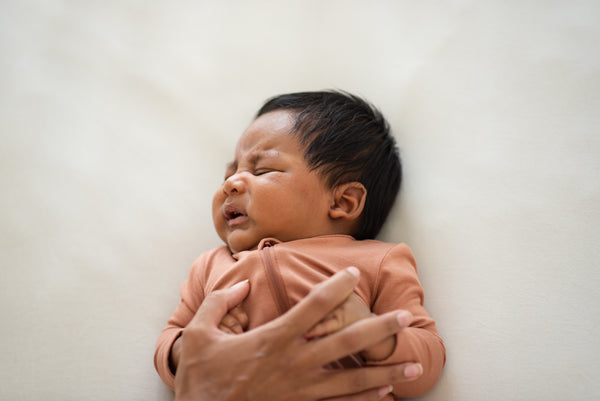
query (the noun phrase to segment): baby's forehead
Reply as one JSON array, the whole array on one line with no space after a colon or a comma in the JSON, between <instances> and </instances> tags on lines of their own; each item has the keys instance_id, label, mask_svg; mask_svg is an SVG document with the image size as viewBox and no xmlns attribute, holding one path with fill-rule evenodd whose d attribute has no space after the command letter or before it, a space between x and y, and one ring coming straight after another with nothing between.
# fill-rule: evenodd
<instances>
[{"instance_id":1,"label":"baby's forehead","mask_svg":"<svg viewBox=\"0 0 600 401\"><path fill-rule=\"evenodd\" d=\"M251 138L241 137L238 141L235 148L235 154L236 158L242 157L270 157L282 154L303 154L304 152L302 147L297 137L290 133L276 133L259 137Z\"/></svg>"},{"instance_id":2,"label":"baby's forehead","mask_svg":"<svg viewBox=\"0 0 600 401\"><path fill-rule=\"evenodd\" d=\"M235 161L257 160L257 159L278 157L282 155L290 155L304 157L304 152L299 142L299 138L293 133L294 123L294 118L286 111L274 111L260 116L252 122L240 137L237 142L234 155Z\"/></svg>"},{"instance_id":3,"label":"baby's forehead","mask_svg":"<svg viewBox=\"0 0 600 401\"><path fill-rule=\"evenodd\" d=\"M258 138L246 137L242 135L236 144L235 149L235 155L242 153L249 155L264 154L277 152L281 141L276 139L280 139L274 136Z\"/></svg>"}]
</instances>

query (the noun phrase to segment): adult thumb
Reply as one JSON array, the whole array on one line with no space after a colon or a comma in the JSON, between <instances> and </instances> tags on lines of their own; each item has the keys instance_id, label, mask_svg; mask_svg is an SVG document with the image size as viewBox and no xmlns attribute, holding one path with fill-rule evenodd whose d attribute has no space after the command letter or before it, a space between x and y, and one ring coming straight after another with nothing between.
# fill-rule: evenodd
<instances>
[{"instance_id":1,"label":"adult thumb","mask_svg":"<svg viewBox=\"0 0 600 401\"><path fill-rule=\"evenodd\" d=\"M248 280L244 280L227 289L219 290L213 292L208 295L202 303L189 325L199 325L203 324L217 327L228 311L239 305L245 299L249 293L250 285Z\"/></svg>"}]
</instances>

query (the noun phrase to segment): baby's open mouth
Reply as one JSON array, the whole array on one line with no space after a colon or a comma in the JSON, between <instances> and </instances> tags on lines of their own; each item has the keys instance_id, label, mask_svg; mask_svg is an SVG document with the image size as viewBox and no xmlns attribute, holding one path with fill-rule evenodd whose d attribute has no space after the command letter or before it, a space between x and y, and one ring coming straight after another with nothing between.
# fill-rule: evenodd
<instances>
[{"instance_id":1,"label":"baby's open mouth","mask_svg":"<svg viewBox=\"0 0 600 401\"><path fill-rule=\"evenodd\" d=\"M244 216L243 215L242 213L234 212L229 214L228 214L227 218L230 219L234 219L240 216Z\"/></svg>"},{"instance_id":2,"label":"baby's open mouth","mask_svg":"<svg viewBox=\"0 0 600 401\"><path fill-rule=\"evenodd\" d=\"M224 207L224 212L223 212L226 220L227 220L230 225L242 222L247 216L247 214L241 209L231 205L229 205Z\"/></svg>"}]
</instances>

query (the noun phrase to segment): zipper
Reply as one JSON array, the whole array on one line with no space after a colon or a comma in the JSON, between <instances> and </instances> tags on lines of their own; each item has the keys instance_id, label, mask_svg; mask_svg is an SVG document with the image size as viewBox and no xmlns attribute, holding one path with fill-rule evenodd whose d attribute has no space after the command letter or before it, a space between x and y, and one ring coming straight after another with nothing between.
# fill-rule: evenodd
<instances>
[{"instance_id":1,"label":"zipper","mask_svg":"<svg viewBox=\"0 0 600 401\"><path fill-rule=\"evenodd\" d=\"M262 254L265 268L272 292L274 296L280 315L290 309L289 300L286 293L282 277L276 269L270 254L270 249L271 244L265 243L262 250ZM356 368L364 366L364 363L361 357L357 354L351 354L336 361L332 362L325 366L326 368L333 369Z\"/></svg>"},{"instance_id":2,"label":"zipper","mask_svg":"<svg viewBox=\"0 0 600 401\"><path fill-rule=\"evenodd\" d=\"M271 288L280 314L284 313L290 308L289 301L285 292L283 280L276 270L270 254L270 246L265 244L263 251L263 259L266 269L268 279L271 285Z\"/></svg>"}]
</instances>

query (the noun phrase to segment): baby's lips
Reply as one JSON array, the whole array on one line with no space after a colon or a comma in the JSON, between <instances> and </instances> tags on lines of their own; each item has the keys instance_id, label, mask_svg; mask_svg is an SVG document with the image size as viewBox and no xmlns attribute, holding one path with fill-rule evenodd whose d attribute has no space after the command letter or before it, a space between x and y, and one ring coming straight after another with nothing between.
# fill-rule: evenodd
<instances>
[{"instance_id":1,"label":"baby's lips","mask_svg":"<svg viewBox=\"0 0 600 401\"><path fill-rule=\"evenodd\" d=\"M237 217L242 216L246 216L246 214L243 209L240 208L230 204L228 206L227 204L223 206L223 214L227 220L230 220Z\"/></svg>"}]
</instances>

